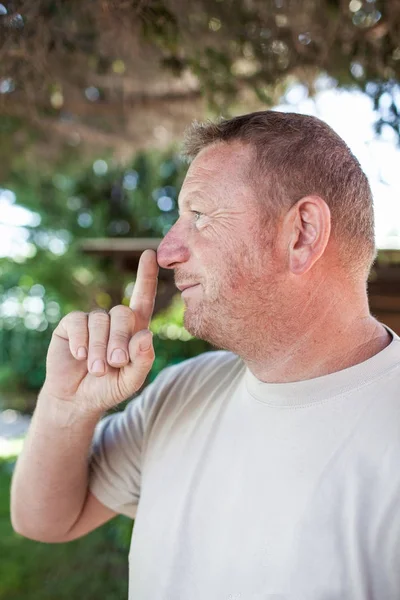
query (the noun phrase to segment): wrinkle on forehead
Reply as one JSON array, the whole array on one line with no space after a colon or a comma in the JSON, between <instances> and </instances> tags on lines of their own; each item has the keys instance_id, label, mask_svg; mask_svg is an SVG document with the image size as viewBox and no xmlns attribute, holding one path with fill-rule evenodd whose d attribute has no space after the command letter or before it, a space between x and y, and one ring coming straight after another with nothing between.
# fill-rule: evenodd
<instances>
[{"instance_id":1,"label":"wrinkle on forehead","mask_svg":"<svg viewBox=\"0 0 400 600\"><path fill-rule=\"evenodd\" d=\"M196 171L202 172L206 175L211 175L216 172L220 177L223 172L233 174L244 178L247 172L251 161L255 159L254 149L249 144L245 144L239 141L233 141L231 142L217 142L202 149L193 161L188 171L188 177L191 178Z\"/></svg>"},{"instance_id":2,"label":"wrinkle on forehead","mask_svg":"<svg viewBox=\"0 0 400 600\"><path fill-rule=\"evenodd\" d=\"M247 145L237 142L219 142L204 148L194 160L190 166L182 186L182 199L193 194L207 197L210 193L219 196L234 193L248 193L251 186L248 176L250 163L254 158L252 149Z\"/></svg>"}]
</instances>

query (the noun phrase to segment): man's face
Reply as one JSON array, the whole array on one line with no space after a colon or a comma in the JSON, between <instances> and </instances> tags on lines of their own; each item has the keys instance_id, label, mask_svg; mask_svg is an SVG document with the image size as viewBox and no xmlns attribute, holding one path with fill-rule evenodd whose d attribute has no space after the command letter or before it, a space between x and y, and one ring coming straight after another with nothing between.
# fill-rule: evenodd
<instances>
[{"instance_id":1,"label":"man's face","mask_svg":"<svg viewBox=\"0 0 400 600\"><path fill-rule=\"evenodd\" d=\"M260 210L253 189L246 182L245 174L251 157L251 148L238 143L224 144L220 143L203 150L191 164L181 190L179 199L180 217L162 241L158 250L158 261L161 267L174 269L175 281L178 288L190 286L181 293L186 307L184 321L187 330L195 336L206 340L218 347L234 350L233 338L251 324L247 320L256 320L261 305L265 309L265 293L271 266L271 244L261 227Z\"/></svg>"}]
</instances>

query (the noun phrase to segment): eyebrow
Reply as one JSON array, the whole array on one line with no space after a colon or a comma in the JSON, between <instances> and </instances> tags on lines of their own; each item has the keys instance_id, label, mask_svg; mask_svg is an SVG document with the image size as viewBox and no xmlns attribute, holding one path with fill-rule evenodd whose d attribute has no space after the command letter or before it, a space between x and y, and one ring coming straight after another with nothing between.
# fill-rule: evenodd
<instances>
[{"instance_id":1,"label":"eyebrow","mask_svg":"<svg viewBox=\"0 0 400 600\"><path fill-rule=\"evenodd\" d=\"M179 212L185 208L190 206L193 202L197 202L202 205L204 205L207 207L215 206L212 200L208 198L205 198L201 196L193 194L189 194L185 199L180 206L178 202L178 208Z\"/></svg>"}]
</instances>

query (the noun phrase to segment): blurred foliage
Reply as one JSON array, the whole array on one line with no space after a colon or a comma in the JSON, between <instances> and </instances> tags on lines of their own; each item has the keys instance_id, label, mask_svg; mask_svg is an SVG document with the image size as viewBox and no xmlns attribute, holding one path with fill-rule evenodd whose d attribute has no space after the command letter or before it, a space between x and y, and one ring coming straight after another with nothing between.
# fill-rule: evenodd
<instances>
[{"instance_id":1,"label":"blurred foliage","mask_svg":"<svg viewBox=\"0 0 400 600\"><path fill-rule=\"evenodd\" d=\"M122 272L111 259L83 255L78 246L83 238L110 237L162 237L177 217L177 197L186 170L172 144L190 121L220 114L225 116L274 106L290 83L301 81L313 97L320 73L327 75L332 86L359 88L371 97L378 114L376 128L379 134L385 124L400 134L398 83L400 72L400 2L393 0L131 0L116 2L112 0L1 0L0 13L0 208L25 208L26 221L18 229L18 240L10 249L10 258L0 258L0 406L31 412L45 375L45 359L52 331L62 316L74 309L88 311L98 306L108 309L114 296L126 302L135 274ZM9 518L9 490L13 460L0 460L0 600L48 600L81 597L83 588L85 600L119 600L128 596L128 554L133 521L121 515L87 536L70 544L48 545L27 540L13 532ZM178 295L167 309L156 315L151 324L156 355L149 382L167 365L209 350L207 343L193 338L183 329L183 306Z\"/></svg>"},{"instance_id":2,"label":"blurred foliage","mask_svg":"<svg viewBox=\"0 0 400 600\"><path fill-rule=\"evenodd\" d=\"M117 1L111 0L1 0L0 11L0 208L25 208L26 222L18 227L18 240L10 249L10 258L0 258L0 406L31 412L45 375L46 352L53 329L62 316L74 309L88 311L98 306L108 309L115 295L126 301L135 274L121 272L109 258L97 258L82 254L78 245L83 238L106 237L162 237L177 217L177 198L186 169L171 145L190 121L222 113L226 116L274 106L290 83L301 81L313 97L320 73L327 75L332 86L355 87L370 95L378 114L377 132L386 124L400 135L398 84L400 72L400 3L396 0L135 0ZM133 522L121 515L85 537L69 544L49 545L26 540L12 531L9 519L9 488L13 461L0 461L0 600L60 600L84 596L86 600L117 600L127 597L128 573L127 556ZM183 306L178 296L168 308L152 320L156 357L149 380L168 365L210 349L205 342L192 338L183 328Z\"/></svg>"},{"instance_id":3,"label":"blurred foliage","mask_svg":"<svg viewBox=\"0 0 400 600\"><path fill-rule=\"evenodd\" d=\"M333 85L359 88L371 96L378 111L377 131L387 124L400 133L397 84L400 73L400 4L394 0L255 0L249 3L239 0L130 0L125 1L3 0L0 4L0 187L0 208L28 209L8 258L0 259L0 389L16 407L28 408L44 377L45 356L52 329L63 315L75 309L87 311L99 306L108 310L116 300L126 303L135 275L122 271L110 257L98 258L81 253L79 245L83 238L110 237L162 237L177 217L177 198L186 168L169 142L178 138L188 121L222 112L227 115L273 105L292 81L302 81L313 96L321 73L327 74ZM188 337L182 326L182 306L178 303L154 321L157 358L151 377L170 361L177 361L203 350L203 343ZM7 233L0 223L0 235Z\"/></svg>"},{"instance_id":4,"label":"blurred foliage","mask_svg":"<svg viewBox=\"0 0 400 600\"><path fill-rule=\"evenodd\" d=\"M59 170L52 174L36 173L14 173L12 186L0 190L0 202L12 209L24 207L29 225L18 227L19 234L24 234L19 242L10 248L14 258L0 258L0 392L3 396L3 405L24 411L33 410L37 392L44 380L46 355L53 329L64 315L73 310L89 311L97 307L111 308L112 298L127 303L136 274L123 271L108 257L89 257L80 251L79 242L86 238L102 238L163 237L177 217L177 198L187 167L172 148L167 152L139 153L130 164L124 167L114 166L111 160L98 159L90 166L73 171ZM157 357L150 378L170 362L176 362L208 348L207 344L192 338L183 328L183 305L179 298L172 306L155 320L154 327Z\"/></svg>"},{"instance_id":5,"label":"blurred foliage","mask_svg":"<svg viewBox=\"0 0 400 600\"><path fill-rule=\"evenodd\" d=\"M7 143L2 146L0 166L4 175L11 167L34 158L46 166L65 150L70 158L81 156L89 146L95 150L109 148L118 154L167 143L179 136L184 126L195 117L203 118L207 111L229 115L241 106L250 111L255 102L271 107L290 76L305 83L313 95L318 74L325 73L339 85L356 87L370 95L379 111L378 130L386 123L398 134L400 130L397 87L400 71L400 5L398 0L187 0L129 0L122 2L111 0L83 1L79 0L3 0L0 11L0 110L3 116L0 132Z\"/></svg>"},{"instance_id":6,"label":"blurred foliage","mask_svg":"<svg viewBox=\"0 0 400 600\"><path fill-rule=\"evenodd\" d=\"M101 158L89 165L71 170L61 166L56 171L47 173L29 170L12 171L9 181L1 182L0 199L6 208L24 207L30 211L26 217L26 225L20 228L19 241L9 250L14 260L0 259L0 301L12 301L17 295L20 303L29 302L24 296L41 297L45 287L49 302L62 302L67 313L80 305L84 311L92 304L97 306L107 285L121 291L127 275L115 270L112 262L106 258L99 260L82 254L78 244L83 238L106 237L162 237L177 217L177 198L186 168L175 151L165 152L139 153L127 167L117 166ZM4 327L17 323L9 318ZM56 312L56 304L50 309Z\"/></svg>"},{"instance_id":7,"label":"blurred foliage","mask_svg":"<svg viewBox=\"0 0 400 600\"><path fill-rule=\"evenodd\" d=\"M12 473L15 461L11 457L7 459L0 459L0 550L0 600L60 600L75 598L84 598L88 600L120 600L128 597L128 554L132 529L132 520L120 515L86 536L67 544L45 544L27 539L14 532L11 525L9 513L10 498L9 493Z\"/></svg>"}]
</instances>

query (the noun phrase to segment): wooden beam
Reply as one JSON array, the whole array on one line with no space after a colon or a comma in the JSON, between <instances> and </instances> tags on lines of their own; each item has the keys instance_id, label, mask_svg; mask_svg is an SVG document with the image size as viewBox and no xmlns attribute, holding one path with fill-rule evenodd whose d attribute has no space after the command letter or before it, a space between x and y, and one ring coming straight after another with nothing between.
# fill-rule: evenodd
<instances>
[{"instance_id":1,"label":"wooden beam","mask_svg":"<svg viewBox=\"0 0 400 600\"><path fill-rule=\"evenodd\" d=\"M152 249L157 250L161 240L160 238L95 238L91 239L86 239L79 243L82 251L89 254L95 254L110 255L118 253L129 253L133 252L137 253L141 253L146 249Z\"/></svg>"}]
</instances>

